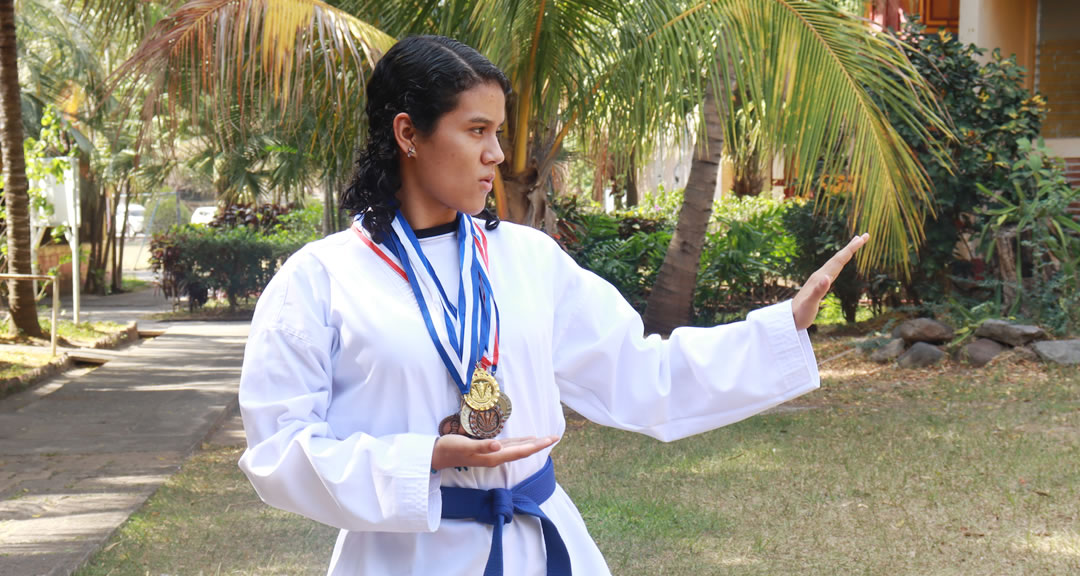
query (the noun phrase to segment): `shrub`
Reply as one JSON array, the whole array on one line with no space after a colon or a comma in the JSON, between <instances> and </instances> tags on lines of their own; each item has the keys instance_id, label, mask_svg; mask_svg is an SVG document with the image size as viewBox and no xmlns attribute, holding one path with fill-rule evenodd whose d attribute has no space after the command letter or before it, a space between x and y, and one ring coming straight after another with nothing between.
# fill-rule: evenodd
<instances>
[{"instance_id":1,"label":"shrub","mask_svg":"<svg viewBox=\"0 0 1080 576\"><path fill-rule=\"evenodd\" d=\"M731 198L713 204L713 214L703 250L695 294L694 324L709 325L744 316L748 310L786 297L791 289L784 279L794 259L795 241L783 228L783 216L787 203L751 197L743 199ZM558 198L555 208L560 217L558 239L563 247L581 266L594 272L614 285L636 310L643 312L668 246L681 200L681 193L661 192L648 196L633 210L606 213L599 207L577 197Z\"/></svg>"},{"instance_id":2,"label":"shrub","mask_svg":"<svg viewBox=\"0 0 1080 576\"><path fill-rule=\"evenodd\" d=\"M846 216L837 212L819 211L816 215L812 202L794 202L784 215L784 226L788 233L792 235L797 246L792 268L794 275L803 281L850 241L849 231ZM855 266L850 265L845 267L834 281L831 290L839 300L844 319L850 323L855 322L859 301L868 284L859 276Z\"/></svg>"},{"instance_id":3,"label":"shrub","mask_svg":"<svg viewBox=\"0 0 1080 576\"><path fill-rule=\"evenodd\" d=\"M558 198L555 207L559 220L559 233L557 238L562 246L582 267L592 271L614 285L638 312L643 312L652 286L671 238L673 222L663 215L640 208L634 211L609 214L575 196Z\"/></svg>"},{"instance_id":4,"label":"shrub","mask_svg":"<svg viewBox=\"0 0 1080 576\"><path fill-rule=\"evenodd\" d=\"M1060 334L1080 327L1080 226L1066 210L1080 195L1067 181L1062 162L1050 155L1043 144L1022 139L1018 144L1021 158L1012 164L1006 186L999 190L991 190L980 184L982 194L990 199L980 211L978 220L982 228L979 245L1000 279L995 285L1004 306L1002 313L1010 315L1020 314L1045 325Z\"/></svg>"},{"instance_id":5,"label":"shrub","mask_svg":"<svg viewBox=\"0 0 1080 576\"><path fill-rule=\"evenodd\" d=\"M321 206L314 202L309 208L288 212L279 206L268 209L226 211L233 217L224 219L219 227L174 227L166 233L154 235L151 244L151 268L159 276L165 296L177 299L188 295L190 310L205 303L211 291L223 293L232 309L241 301L260 294L285 259L305 244L320 237ZM253 220L248 220L247 215L254 215Z\"/></svg>"},{"instance_id":6,"label":"shrub","mask_svg":"<svg viewBox=\"0 0 1080 576\"><path fill-rule=\"evenodd\" d=\"M924 223L925 239L911 254L911 279L902 281L908 299L917 304L925 300L941 301L949 295L957 276L968 281L975 275L975 264L955 258L954 248L960 240L976 232L972 217L976 206L986 199L979 192L978 185L1000 190L1007 181L1010 167L1021 157L1018 142L1036 138L1046 113L1046 102L1041 96L1030 94L1023 86L1024 68L1017 64L1014 57L1004 58L996 49L984 65L978 59L986 50L961 43L951 33L924 34L925 26L909 20L900 35L907 43L907 56L940 97L939 103L953 127L957 140L943 142L947 158L936 157L927 147L919 145L919 137L901 122L894 124L900 134L913 149L931 181L935 216Z\"/></svg>"},{"instance_id":7,"label":"shrub","mask_svg":"<svg viewBox=\"0 0 1080 576\"><path fill-rule=\"evenodd\" d=\"M793 291L786 280L793 270L797 248L796 239L785 229L784 216L793 203L758 197L731 197L714 203L713 211L702 254L694 300L695 324L709 325L741 318L749 310L784 299Z\"/></svg>"}]
</instances>

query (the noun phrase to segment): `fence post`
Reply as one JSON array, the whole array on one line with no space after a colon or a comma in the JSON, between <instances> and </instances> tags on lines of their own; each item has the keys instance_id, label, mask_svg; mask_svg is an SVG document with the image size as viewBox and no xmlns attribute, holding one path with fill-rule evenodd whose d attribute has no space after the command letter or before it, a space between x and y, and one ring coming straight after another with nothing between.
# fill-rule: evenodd
<instances>
[{"instance_id":1,"label":"fence post","mask_svg":"<svg viewBox=\"0 0 1080 576\"><path fill-rule=\"evenodd\" d=\"M51 352L53 357L56 356L58 325L59 292L58 279L58 275L55 273L50 275L52 284L52 301L51 320L52 324L51 329Z\"/></svg>"}]
</instances>

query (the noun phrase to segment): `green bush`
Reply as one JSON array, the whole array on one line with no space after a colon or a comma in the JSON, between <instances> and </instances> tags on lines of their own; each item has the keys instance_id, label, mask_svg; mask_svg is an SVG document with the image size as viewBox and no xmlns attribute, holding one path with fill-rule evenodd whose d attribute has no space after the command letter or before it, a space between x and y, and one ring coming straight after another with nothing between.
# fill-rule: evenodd
<instances>
[{"instance_id":1,"label":"green bush","mask_svg":"<svg viewBox=\"0 0 1080 576\"><path fill-rule=\"evenodd\" d=\"M851 240L846 215L821 211L815 212L813 202L794 202L784 215L784 227L795 240L797 246L792 268L795 276L804 279L821 267L830 258ZM839 300L844 319L850 323L855 322L859 301L868 284L860 277L855 266L850 265L845 267L834 281L831 290Z\"/></svg>"},{"instance_id":2,"label":"green bush","mask_svg":"<svg viewBox=\"0 0 1080 576\"><path fill-rule=\"evenodd\" d=\"M660 212L650 212L648 208L639 208L633 211L608 214L598 206L591 205L574 196L558 198L555 209L559 216L559 231L557 238L565 250L583 267L594 272L615 286L636 310L643 312L653 283L664 257L673 230L673 221Z\"/></svg>"},{"instance_id":3,"label":"green bush","mask_svg":"<svg viewBox=\"0 0 1080 576\"><path fill-rule=\"evenodd\" d=\"M969 237L977 231L972 217L977 206L987 199L978 192L981 185L993 190L1003 189L1009 177L1010 167L1021 158L1019 141L1036 139L1046 112L1046 102L1040 95L1033 95L1023 87L1024 68L1017 64L1014 57L1004 58L996 49L985 64L977 60L986 50L960 42L951 33L925 34L925 26L909 20L900 36L907 41L908 57L940 97L939 104L953 127L957 140L943 142L947 158L936 157L903 122L894 123L900 135L912 146L932 185L934 217L924 222L925 240L911 254L911 277L902 281L908 299L917 304L926 301L941 301L950 295L956 279L967 285L976 275L976 264L955 258L954 248L961 237Z\"/></svg>"},{"instance_id":4,"label":"green bush","mask_svg":"<svg viewBox=\"0 0 1080 576\"><path fill-rule=\"evenodd\" d=\"M1041 142L1035 143L1022 139L1018 144L1021 158L1011 165L1007 183L1003 189L991 190L980 184L980 191L990 200L979 212L978 220L982 228L979 241L980 251L997 270L999 280L994 286L998 291L997 298L1007 307L1001 313L1027 317L1048 327L1060 334L1080 328L1080 225L1067 211L1068 207L1080 197L1080 193L1067 182L1062 161L1051 156ZM999 246L1007 246L1012 256L994 258Z\"/></svg>"},{"instance_id":5,"label":"green bush","mask_svg":"<svg viewBox=\"0 0 1080 576\"><path fill-rule=\"evenodd\" d=\"M731 198L715 203L703 250L695 294L693 322L699 325L708 325L743 317L748 310L789 296L791 282L785 280L795 258L796 240L783 229L783 215L788 207L787 203L751 197L742 199ZM614 285L636 310L643 312L670 241L681 199L681 192L647 195L640 205L631 210L606 213L598 206L573 196L560 198L555 205L560 218L558 238L562 246L581 266L594 272Z\"/></svg>"},{"instance_id":6,"label":"green bush","mask_svg":"<svg viewBox=\"0 0 1080 576\"><path fill-rule=\"evenodd\" d=\"M239 302L260 294L286 258L307 243L320 238L321 206L314 202L310 207L290 212L274 211L275 225L259 227L244 225L215 227L192 226L174 227L164 234L156 234L151 241L151 268L159 276L165 296L177 299L188 295L190 309L203 305L214 291L223 294L233 309Z\"/></svg>"},{"instance_id":7,"label":"green bush","mask_svg":"<svg viewBox=\"0 0 1080 576\"><path fill-rule=\"evenodd\" d=\"M785 228L784 216L793 203L758 197L729 197L715 203L702 254L695 294L695 324L707 325L734 320L743 317L747 311L786 298L791 291L791 283L785 280L792 274L798 247L796 240Z\"/></svg>"}]
</instances>

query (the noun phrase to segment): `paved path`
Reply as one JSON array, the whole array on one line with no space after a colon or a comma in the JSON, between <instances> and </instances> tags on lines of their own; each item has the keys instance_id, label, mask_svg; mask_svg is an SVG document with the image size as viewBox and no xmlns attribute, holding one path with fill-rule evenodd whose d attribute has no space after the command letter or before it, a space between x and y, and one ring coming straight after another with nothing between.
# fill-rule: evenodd
<instances>
[{"instance_id":1,"label":"paved path","mask_svg":"<svg viewBox=\"0 0 1080 576\"><path fill-rule=\"evenodd\" d=\"M101 368L71 372L34 389L0 400L0 576L69 575L105 543L113 531L133 513L231 413L235 406L238 381L248 323L179 322L167 327L166 334L125 349ZM147 291L85 302L91 318L126 322L167 301ZM232 435L236 436L236 419L229 419Z\"/></svg>"}]
</instances>

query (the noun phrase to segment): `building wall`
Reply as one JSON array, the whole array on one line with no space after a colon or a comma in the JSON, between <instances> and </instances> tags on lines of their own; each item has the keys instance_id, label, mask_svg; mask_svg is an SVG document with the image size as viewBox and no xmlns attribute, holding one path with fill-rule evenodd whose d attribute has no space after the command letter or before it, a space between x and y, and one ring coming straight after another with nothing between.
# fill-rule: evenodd
<instances>
[{"instance_id":1,"label":"building wall","mask_svg":"<svg viewBox=\"0 0 1080 576\"><path fill-rule=\"evenodd\" d=\"M961 42L974 44L988 49L981 59L988 60L994 48L999 48L1004 56L1015 54L1018 64L1024 66L1028 73L1024 83L1030 90L1034 85L1037 4L1037 0L960 0L960 19L958 35ZM1070 3L1075 0L1062 0Z\"/></svg>"},{"instance_id":2,"label":"building wall","mask_svg":"<svg viewBox=\"0 0 1080 576\"><path fill-rule=\"evenodd\" d=\"M1050 110L1044 123L1042 135L1046 139L1080 138L1080 0L1041 0L1039 19L1037 90L1046 97Z\"/></svg>"}]
</instances>

